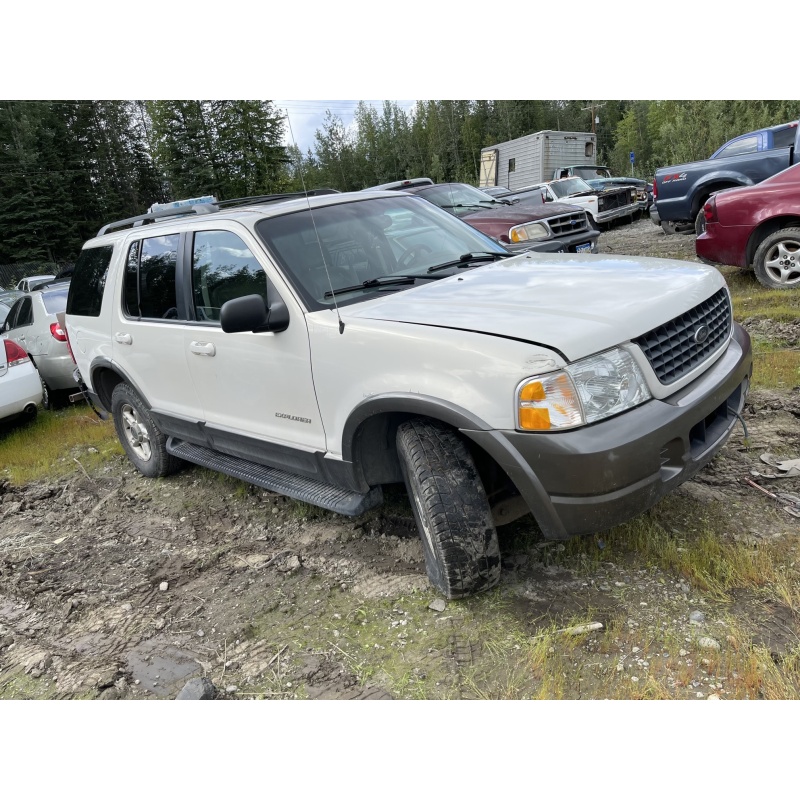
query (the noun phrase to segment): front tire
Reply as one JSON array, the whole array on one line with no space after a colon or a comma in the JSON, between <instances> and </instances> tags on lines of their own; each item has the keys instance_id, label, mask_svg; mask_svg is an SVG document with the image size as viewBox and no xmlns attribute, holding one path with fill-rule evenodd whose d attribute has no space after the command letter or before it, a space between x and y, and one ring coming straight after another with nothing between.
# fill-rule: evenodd
<instances>
[{"instance_id":1,"label":"front tire","mask_svg":"<svg viewBox=\"0 0 800 800\"><path fill-rule=\"evenodd\" d=\"M800 228L791 227L779 230L771 234L764 239L756 250L753 267L757 280L764 286L771 289L787 289L800 287Z\"/></svg>"},{"instance_id":2,"label":"front tire","mask_svg":"<svg viewBox=\"0 0 800 800\"><path fill-rule=\"evenodd\" d=\"M434 420L415 418L399 426L396 441L400 464L414 515L422 541L427 573L432 585L449 599L459 598L490 589L499 582L501 567L498 539L487 497L474 462L463 440L451 429Z\"/></svg>"},{"instance_id":3,"label":"front tire","mask_svg":"<svg viewBox=\"0 0 800 800\"><path fill-rule=\"evenodd\" d=\"M111 400L111 408L116 431L122 445L131 462L144 475L152 478L165 476L178 470L183 462L166 451L166 438L156 425L146 406L137 393L127 383L121 382L114 388Z\"/></svg>"}]
</instances>

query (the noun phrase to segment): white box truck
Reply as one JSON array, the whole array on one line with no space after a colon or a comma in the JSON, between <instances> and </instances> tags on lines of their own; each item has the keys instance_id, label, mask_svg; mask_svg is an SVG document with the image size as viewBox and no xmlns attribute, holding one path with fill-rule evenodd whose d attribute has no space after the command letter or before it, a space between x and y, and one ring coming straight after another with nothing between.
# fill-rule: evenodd
<instances>
[{"instance_id":1,"label":"white box truck","mask_svg":"<svg viewBox=\"0 0 800 800\"><path fill-rule=\"evenodd\" d=\"M513 191L530 185L551 180L556 169L575 164L596 164L597 134L581 132L544 130L505 142L482 148L479 187L503 186Z\"/></svg>"}]
</instances>

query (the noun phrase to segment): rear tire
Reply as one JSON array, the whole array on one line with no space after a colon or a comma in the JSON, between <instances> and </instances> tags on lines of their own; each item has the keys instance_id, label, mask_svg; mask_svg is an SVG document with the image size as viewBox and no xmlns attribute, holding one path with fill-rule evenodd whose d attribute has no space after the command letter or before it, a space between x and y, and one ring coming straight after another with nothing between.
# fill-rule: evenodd
<instances>
[{"instance_id":1,"label":"rear tire","mask_svg":"<svg viewBox=\"0 0 800 800\"><path fill-rule=\"evenodd\" d=\"M139 396L127 383L121 382L113 390L111 401L111 409L117 434L124 449L130 460L143 475L154 478L167 475L176 471L182 466L183 462L166 451L166 438L156 425L145 404Z\"/></svg>"},{"instance_id":2,"label":"rear tire","mask_svg":"<svg viewBox=\"0 0 800 800\"><path fill-rule=\"evenodd\" d=\"M701 206L700 210L697 215L695 219L694 226L696 236L700 236L705 232L706 228L706 221L704 211L704 206Z\"/></svg>"},{"instance_id":3,"label":"rear tire","mask_svg":"<svg viewBox=\"0 0 800 800\"><path fill-rule=\"evenodd\" d=\"M764 239L756 250L753 267L757 280L764 286L771 289L788 289L800 287L800 227L791 227L779 230L771 234Z\"/></svg>"},{"instance_id":4,"label":"rear tire","mask_svg":"<svg viewBox=\"0 0 800 800\"><path fill-rule=\"evenodd\" d=\"M54 399L52 391L44 379L40 375L40 379L42 387L42 407L46 410L52 410L54 406Z\"/></svg>"},{"instance_id":5,"label":"rear tire","mask_svg":"<svg viewBox=\"0 0 800 800\"><path fill-rule=\"evenodd\" d=\"M457 598L488 590L499 582L501 567L498 539L487 497L474 462L464 442L453 430L436 421L416 417L398 428L396 443L402 471L414 515L422 541L427 573L432 585L449 599Z\"/></svg>"}]
</instances>

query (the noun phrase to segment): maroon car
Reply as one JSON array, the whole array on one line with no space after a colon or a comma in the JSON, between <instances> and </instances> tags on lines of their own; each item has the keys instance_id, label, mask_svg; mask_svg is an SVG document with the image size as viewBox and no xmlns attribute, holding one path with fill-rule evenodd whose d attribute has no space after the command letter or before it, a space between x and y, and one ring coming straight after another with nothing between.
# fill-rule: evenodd
<instances>
[{"instance_id":1,"label":"maroon car","mask_svg":"<svg viewBox=\"0 0 800 800\"><path fill-rule=\"evenodd\" d=\"M696 238L696 254L706 263L731 265L745 268L752 266L759 282L767 288L782 289L800 286L800 164L797 164L755 185L725 190L712 195L704 206L705 230Z\"/></svg>"},{"instance_id":2,"label":"maroon car","mask_svg":"<svg viewBox=\"0 0 800 800\"><path fill-rule=\"evenodd\" d=\"M434 184L429 178L418 178L374 186L367 190L399 190L417 194L451 213L499 242L508 250L514 253L529 250L554 253L596 252L599 233L591 227L583 208L561 203L544 203L541 195L516 202L494 197L468 184L458 183Z\"/></svg>"}]
</instances>

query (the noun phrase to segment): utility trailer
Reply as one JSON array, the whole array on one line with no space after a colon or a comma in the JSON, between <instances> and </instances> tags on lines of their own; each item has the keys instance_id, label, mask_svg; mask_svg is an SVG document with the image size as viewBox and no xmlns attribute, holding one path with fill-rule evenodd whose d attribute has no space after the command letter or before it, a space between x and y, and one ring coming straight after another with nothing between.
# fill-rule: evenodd
<instances>
[{"instance_id":1,"label":"utility trailer","mask_svg":"<svg viewBox=\"0 0 800 800\"><path fill-rule=\"evenodd\" d=\"M576 164L592 165L596 163L597 134L581 132L544 130L488 147L482 148L479 187L504 186L511 191L550 180L558 168Z\"/></svg>"}]
</instances>

